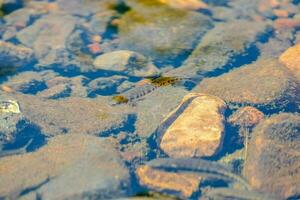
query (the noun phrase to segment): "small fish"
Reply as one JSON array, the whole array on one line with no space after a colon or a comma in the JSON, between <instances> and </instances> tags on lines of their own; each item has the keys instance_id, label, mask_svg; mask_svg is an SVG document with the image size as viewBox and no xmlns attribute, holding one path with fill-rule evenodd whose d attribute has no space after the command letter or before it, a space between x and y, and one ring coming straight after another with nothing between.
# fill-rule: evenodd
<instances>
[{"instance_id":1,"label":"small fish","mask_svg":"<svg viewBox=\"0 0 300 200\"><path fill-rule=\"evenodd\" d=\"M182 82L188 81L192 81L194 82L191 78L179 77L168 77L160 76L158 77L148 78L143 81L143 84L141 84L126 92L120 95L115 96L112 98L116 105L117 104L132 103L137 101L139 100L146 95L161 87L164 87L172 85L173 86Z\"/></svg>"},{"instance_id":2,"label":"small fish","mask_svg":"<svg viewBox=\"0 0 300 200\"><path fill-rule=\"evenodd\" d=\"M212 178L220 180L223 180L227 182L236 183L236 182L241 184L245 190L249 190L252 188L251 187L244 178L236 174L235 174L229 169L227 167L216 162L197 158L158 158L147 163L147 165L154 169L161 170L171 171L186 172L188 171L197 173L204 177L208 178Z\"/></svg>"},{"instance_id":3,"label":"small fish","mask_svg":"<svg viewBox=\"0 0 300 200\"><path fill-rule=\"evenodd\" d=\"M144 96L150 93L156 89L158 88L158 87L148 83L144 85L139 87L136 87L126 92L121 95L113 96L112 100L116 103L114 104L120 104L133 103L137 101L143 97Z\"/></svg>"}]
</instances>

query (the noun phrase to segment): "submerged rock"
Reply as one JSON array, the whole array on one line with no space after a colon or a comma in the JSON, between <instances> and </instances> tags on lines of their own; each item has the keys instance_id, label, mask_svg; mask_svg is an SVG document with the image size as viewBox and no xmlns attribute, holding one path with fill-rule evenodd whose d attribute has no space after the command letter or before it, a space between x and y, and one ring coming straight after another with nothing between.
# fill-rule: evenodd
<instances>
[{"instance_id":1,"label":"submerged rock","mask_svg":"<svg viewBox=\"0 0 300 200\"><path fill-rule=\"evenodd\" d=\"M119 27L120 47L123 49L127 49L142 53L144 55L153 59L159 63L170 63L174 59L178 58L181 55L185 55L194 48L195 45L199 40L212 26L211 20L207 17L199 13L180 10L172 8L158 0L145 0L141 1L133 0L126 1L132 9L126 13L120 18Z\"/></svg>"},{"instance_id":2,"label":"submerged rock","mask_svg":"<svg viewBox=\"0 0 300 200\"><path fill-rule=\"evenodd\" d=\"M296 44L295 46L289 48L280 56L279 61L287 67L295 76L298 80L299 82L300 80L300 44Z\"/></svg>"},{"instance_id":3,"label":"submerged rock","mask_svg":"<svg viewBox=\"0 0 300 200\"><path fill-rule=\"evenodd\" d=\"M64 48L66 41L68 37L72 32L75 27L76 23L76 17L60 14L50 14L39 19L34 23L21 31L17 35L17 39L23 44L34 49L35 55L39 58L43 58L53 50Z\"/></svg>"},{"instance_id":4,"label":"submerged rock","mask_svg":"<svg viewBox=\"0 0 300 200\"><path fill-rule=\"evenodd\" d=\"M52 99L56 99L68 97L86 97L87 95L87 89L83 86L86 81L87 81L85 77L83 76L78 76L70 78L62 77L63 76L58 76L53 78L46 81L47 89L44 90L36 94L40 97Z\"/></svg>"},{"instance_id":5,"label":"submerged rock","mask_svg":"<svg viewBox=\"0 0 300 200\"><path fill-rule=\"evenodd\" d=\"M231 123L235 125L237 125L241 127L252 127L259 123L264 117L264 115L262 112L255 108L253 107L247 106L239 109L234 113L232 114L228 120Z\"/></svg>"},{"instance_id":6,"label":"submerged rock","mask_svg":"<svg viewBox=\"0 0 300 200\"><path fill-rule=\"evenodd\" d=\"M254 129L253 136L250 142L246 162L245 161L244 174L248 179L252 187L264 192L276 195L281 198L287 199L288 197L297 196L300 192L300 174L299 170L300 164L300 159L299 155L300 147L300 116L297 114L293 114L281 113L283 114L274 115L263 121Z\"/></svg>"},{"instance_id":7,"label":"submerged rock","mask_svg":"<svg viewBox=\"0 0 300 200\"><path fill-rule=\"evenodd\" d=\"M117 92L124 92L122 91L128 89L133 86L133 83L128 82L128 77L124 76L114 75L116 76L107 77L103 77L95 79L88 83L87 87L90 94L96 93L97 94L111 94ZM122 85L125 84L128 83L126 89L126 85Z\"/></svg>"},{"instance_id":8,"label":"submerged rock","mask_svg":"<svg viewBox=\"0 0 300 200\"><path fill-rule=\"evenodd\" d=\"M210 72L217 69L221 69L228 66L225 65L234 62L234 56L244 53L245 55L256 52L247 52L247 48L248 48L257 40L258 36L264 32L266 28L266 24L262 22L254 22L243 20L236 20L230 22L224 23L220 23L213 29L206 34L184 63L182 67L177 69L178 73L187 73L206 72Z\"/></svg>"},{"instance_id":9,"label":"submerged rock","mask_svg":"<svg viewBox=\"0 0 300 200\"><path fill-rule=\"evenodd\" d=\"M149 76L153 76L158 74L158 70L147 58L140 54L132 51L120 50L119 51L115 51L104 54L97 57L94 62L94 65L96 69L100 69L113 71L122 72L131 76L140 76L144 77Z\"/></svg>"},{"instance_id":10,"label":"submerged rock","mask_svg":"<svg viewBox=\"0 0 300 200\"><path fill-rule=\"evenodd\" d=\"M217 97L211 95L191 93L184 97L180 105L167 116L160 127L157 131L161 138L160 148L168 155L175 158L182 157L192 157L211 156L218 152L222 146L224 134L224 123L223 125L224 118L223 113L226 107L225 102Z\"/></svg>"},{"instance_id":11,"label":"submerged rock","mask_svg":"<svg viewBox=\"0 0 300 200\"><path fill-rule=\"evenodd\" d=\"M139 167L136 171L136 173L139 178L139 180L140 184L149 188L153 189L157 191L173 191L179 193L179 195L186 198L190 197L193 193L197 191L201 180L201 177L191 173L165 172L167 171L157 170L152 168L146 165Z\"/></svg>"},{"instance_id":12,"label":"submerged rock","mask_svg":"<svg viewBox=\"0 0 300 200\"><path fill-rule=\"evenodd\" d=\"M220 97L228 103L233 104L254 105L259 107L263 107L269 109L284 109L291 105L297 105L299 102L299 88L297 83L288 70L275 60L271 59L261 59L249 65L246 65L238 69L233 70L227 73L217 77L205 79L193 90L196 92L201 92L211 94Z\"/></svg>"},{"instance_id":13,"label":"submerged rock","mask_svg":"<svg viewBox=\"0 0 300 200\"><path fill-rule=\"evenodd\" d=\"M92 136L77 134L69 134L55 137L49 140L47 145L35 152L23 155L7 157L0 159L0 192L0 196L8 198L12 197L19 198L30 199L39 196L44 199L67 199L72 198L81 199L93 196L101 199L117 197L121 195L127 187L129 180L129 173L122 161L114 143L108 139L104 139ZM28 192L22 193L27 190L31 188Z\"/></svg>"},{"instance_id":14,"label":"submerged rock","mask_svg":"<svg viewBox=\"0 0 300 200\"><path fill-rule=\"evenodd\" d=\"M20 110L20 108L18 102L12 97L11 96L0 93L0 152L1 150L1 145L9 142L14 140L14 135L17 131L18 127L17 128L18 123L25 119L24 118L24 117Z\"/></svg>"},{"instance_id":15,"label":"submerged rock","mask_svg":"<svg viewBox=\"0 0 300 200\"><path fill-rule=\"evenodd\" d=\"M19 45L15 45L11 43L2 41L0 41L0 70L2 70L6 68L14 68L24 66L29 63L34 61L34 55L32 49Z\"/></svg>"},{"instance_id":16,"label":"submerged rock","mask_svg":"<svg viewBox=\"0 0 300 200\"><path fill-rule=\"evenodd\" d=\"M49 80L54 78L54 77L58 75L52 71L48 70L46 70L41 72L37 72L29 71L17 74L18 75L13 76L4 83L3 82L3 86L8 87L9 87L11 92L18 92L28 94L36 94L36 93L46 89L47 87L46 82Z\"/></svg>"},{"instance_id":17,"label":"submerged rock","mask_svg":"<svg viewBox=\"0 0 300 200\"><path fill-rule=\"evenodd\" d=\"M189 92L183 88L179 87L166 86L166 87L160 88L145 96L141 101L137 102L136 110L137 114L136 129L137 132L140 137L145 138L149 137L161 123L165 116L180 103L181 99Z\"/></svg>"},{"instance_id":18,"label":"submerged rock","mask_svg":"<svg viewBox=\"0 0 300 200\"><path fill-rule=\"evenodd\" d=\"M121 111L119 108L111 107L108 100L102 97L94 98L93 99L87 98L73 97L58 99L56 100L40 98L32 95L23 95L15 94L14 97L19 101L20 105L23 109L22 112L26 118L40 127L44 135L56 135L68 133L77 133L98 135L103 131L109 130L114 127L121 127L126 122L129 111L124 108Z\"/></svg>"}]
</instances>

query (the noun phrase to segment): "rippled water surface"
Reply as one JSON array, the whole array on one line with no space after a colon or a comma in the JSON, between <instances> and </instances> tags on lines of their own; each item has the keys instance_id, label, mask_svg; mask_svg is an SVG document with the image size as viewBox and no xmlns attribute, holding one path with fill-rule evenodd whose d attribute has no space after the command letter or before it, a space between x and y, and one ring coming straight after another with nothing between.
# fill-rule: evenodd
<instances>
[{"instance_id":1,"label":"rippled water surface","mask_svg":"<svg viewBox=\"0 0 300 200\"><path fill-rule=\"evenodd\" d=\"M258 199L300 199L300 11L300 1L289 0L80 0L0 0L0 199L217 199L253 200Z\"/></svg>"}]
</instances>

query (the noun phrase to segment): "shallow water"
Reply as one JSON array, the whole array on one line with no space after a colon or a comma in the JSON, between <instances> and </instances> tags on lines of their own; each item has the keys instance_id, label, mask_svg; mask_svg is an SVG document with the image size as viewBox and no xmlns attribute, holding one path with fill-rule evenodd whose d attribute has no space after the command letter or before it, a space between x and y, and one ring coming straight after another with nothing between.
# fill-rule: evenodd
<instances>
[{"instance_id":1,"label":"shallow water","mask_svg":"<svg viewBox=\"0 0 300 200\"><path fill-rule=\"evenodd\" d=\"M5 1L1 3L0 39L0 199L193 199L300 199L299 153L300 149L300 84L300 45L300 23L299 2L287 0L232 0L224 1L202 0L91 0Z\"/></svg>"}]
</instances>

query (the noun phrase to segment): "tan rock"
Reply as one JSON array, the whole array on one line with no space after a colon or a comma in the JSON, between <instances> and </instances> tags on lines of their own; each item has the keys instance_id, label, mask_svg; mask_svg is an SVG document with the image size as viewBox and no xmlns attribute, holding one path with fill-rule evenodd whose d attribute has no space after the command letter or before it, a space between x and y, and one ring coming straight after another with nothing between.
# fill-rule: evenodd
<instances>
[{"instance_id":1,"label":"tan rock","mask_svg":"<svg viewBox=\"0 0 300 200\"><path fill-rule=\"evenodd\" d=\"M102 97L94 98L95 99L74 97L59 99L57 100L40 98L32 95L28 95L14 94L14 96L20 105L20 109L26 118L41 128L43 134L50 136L68 133L82 133L98 135L103 131L111 129L114 126L121 126L127 119L128 111L126 115L126 108L121 109L109 105L108 99Z\"/></svg>"},{"instance_id":2,"label":"tan rock","mask_svg":"<svg viewBox=\"0 0 300 200\"><path fill-rule=\"evenodd\" d=\"M219 76L218 77L206 78L196 87L192 90L195 92L205 93L217 96L227 102L227 104L248 105L254 106L259 108L263 107L266 109L281 109L293 104L297 105L299 101L299 95L296 94L299 89L297 82L288 69L278 62L277 59L264 59L262 58L252 63L230 71Z\"/></svg>"},{"instance_id":3,"label":"tan rock","mask_svg":"<svg viewBox=\"0 0 300 200\"><path fill-rule=\"evenodd\" d=\"M292 47L291 47L288 49L280 56L279 61L286 66L289 70L293 72L293 73L297 78L300 82L300 43L299 43Z\"/></svg>"},{"instance_id":4,"label":"tan rock","mask_svg":"<svg viewBox=\"0 0 300 200\"><path fill-rule=\"evenodd\" d=\"M172 112L169 115L164 121L163 126L171 120L174 120L164 133L161 140L160 147L165 153L172 157L177 157L212 156L218 151L221 146L223 138L224 127L223 123L224 117L222 114L226 106L225 102L219 98L214 96L203 94L191 93L184 97L180 105ZM178 112L183 112L177 117Z\"/></svg>"},{"instance_id":5,"label":"tan rock","mask_svg":"<svg viewBox=\"0 0 300 200\"><path fill-rule=\"evenodd\" d=\"M275 195L281 199L287 199L293 196L298 196L300 192L300 158L299 154L300 150L300 135L299 131L300 127L300 116L297 114L282 113L277 115L274 115L258 124L256 128L254 129L247 153L246 161L244 167L244 173L250 184L254 189Z\"/></svg>"},{"instance_id":6,"label":"tan rock","mask_svg":"<svg viewBox=\"0 0 300 200\"><path fill-rule=\"evenodd\" d=\"M148 187L152 189L155 189L160 191L165 190L170 190L174 191L179 192L185 197L189 197L193 194L192 193L198 190L198 187L201 180L201 177L196 175L192 173L183 173L167 172L159 170L153 169L150 167L145 165L138 168L136 172L139 178L140 184L141 184Z\"/></svg>"},{"instance_id":7,"label":"tan rock","mask_svg":"<svg viewBox=\"0 0 300 200\"><path fill-rule=\"evenodd\" d=\"M129 180L129 175L128 171L123 163L117 150L116 144L112 140L81 134L67 134L51 138L47 145L35 152L22 155L4 157L0 159L0 197L10 197L11 195L18 196L19 193L28 188L35 188L23 196L37 193L44 199L68 199L75 195L80 199L84 193L96 194L102 191L110 191L116 195L120 189L121 182L125 181L124 184Z\"/></svg>"},{"instance_id":8,"label":"tan rock","mask_svg":"<svg viewBox=\"0 0 300 200\"><path fill-rule=\"evenodd\" d=\"M238 125L244 127L250 127L254 126L260 122L264 117L264 115L262 112L255 108L250 106L246 106L237 110L233 115L231 115L228 121L233 124Z\"/></svg>"}]
</instances>

